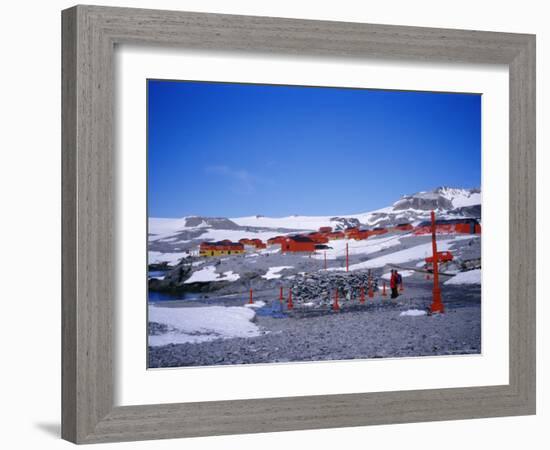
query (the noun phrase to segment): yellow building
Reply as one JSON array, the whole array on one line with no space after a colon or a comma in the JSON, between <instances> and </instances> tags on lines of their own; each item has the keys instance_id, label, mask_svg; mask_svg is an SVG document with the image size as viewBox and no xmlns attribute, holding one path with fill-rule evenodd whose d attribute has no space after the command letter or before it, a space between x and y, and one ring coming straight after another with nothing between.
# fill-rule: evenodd
<instances>
[{"instance_id":1,"label":"yellow building","mask_svg":"<svg viewBox=\"0 0 550 450\"><path fill-rule=\"evenodd\" d=\"M228 240L216 242L204 242L200 244L200 256L208 257L212 257L232 255L244 254L245 250L243 245L239 243L235 243Z\"/></svg>"}]
</instances>

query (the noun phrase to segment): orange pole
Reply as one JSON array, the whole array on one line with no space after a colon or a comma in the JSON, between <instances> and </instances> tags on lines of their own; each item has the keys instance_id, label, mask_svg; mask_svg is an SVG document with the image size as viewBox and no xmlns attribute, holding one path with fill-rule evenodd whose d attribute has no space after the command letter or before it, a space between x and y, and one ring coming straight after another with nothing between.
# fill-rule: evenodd
<instances>
[{"instance_id":1,"label":"orange pole","mask_svg":"<svg viewBox=\"0 0 550 450\"><path fill-rule=\"evenodd\" d=\"M387 296L386 289L386 283L387 282L383 281L383 287L382 296L385 297Z\"/></svg>"},{"instance_id":2,"label":"orange pole","mask_svg":"<svg viewBox=\"0 0 550 450\"><path fill-rule=\"evenodd\" d=\"M283 288L281 285L280 289L280 293L279 298L280 303L283 303Z\"/></svg>"},{"instance_id":3,"label":"orange pole","mask_svg":"<svg viewBox=\"0 0 550 450\"><path fill-rule=\"evenodd\" d=\"M291 310L293 309L292 292L290 287L289 289L289 294L288 298L287 309Z\"/></svg>"},{"instance_id":4,"label":"orange pole","mask_svg":"<svg viewBox=\"0 0 550 450\"><path fill-rule=\"evenodd\" d=\"M250 289L249 294L249 304L253 304L253 291L254 290Z\"/></svg>"},{"instance_id":5,"label":"orange pole","mask_svg":"<svg viewBox=\"0 0 550 450\"><path fill-rule=\"evenodd\" d=\"M338 300L338 289L336 289L334 299L333 308L332 306L333 311L339 311L340 309L339 303Z\"/></svg>"},{"instance_id":6,"label":"orange pole","mask_svg":"<svg viewBox=\"0 0 550 450\"><path fill-rule=\"evenodd\" d=\"M360 295L360 303L363 304L364 304L365 300L365 291L363 286L361 286Z\"/></svg>"},{"instance_id":7,"label":"orange pole","mask_svg":"<svg viewBox=\"0 0 550 450\"><path fill-rule=\"evenodd\" d=\"M368 296L369 298L373 298L374 296L372 284L372 279L369 270L368 285Z\"/></svg>"},{"instance_id":8,"label":"orange pole","mask_svg":"<svg viewBox=\"0 0 550 450\"><path fill-rule=\"evenodd\" d=\"M436 237L436 232L435 215L434 211L431 211L431 223L432 241L433 263L433 277L434 281L433 290L433 301L430 309L432 313L444 313L444 306L442 301L440 289L439 284L438 263L438 259Z\"/></svg>"}]
</instances>

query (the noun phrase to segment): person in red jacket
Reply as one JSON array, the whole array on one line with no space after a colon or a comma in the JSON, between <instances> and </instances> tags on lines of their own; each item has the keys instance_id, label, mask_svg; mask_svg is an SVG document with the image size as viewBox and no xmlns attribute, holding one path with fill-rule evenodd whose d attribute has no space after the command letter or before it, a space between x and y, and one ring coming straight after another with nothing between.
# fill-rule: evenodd
<instances>
[{"instance_id":1,"label":"person in red jacket","mask_svg":"<svg viewBox=\"0 0 550 450\"><path fill-rule=\"evenodd\" d=\"M390 280L391 298L393 299L398 297L398 277L397 270L392 269L391 272Z\"/></svg>"}]
</instances>

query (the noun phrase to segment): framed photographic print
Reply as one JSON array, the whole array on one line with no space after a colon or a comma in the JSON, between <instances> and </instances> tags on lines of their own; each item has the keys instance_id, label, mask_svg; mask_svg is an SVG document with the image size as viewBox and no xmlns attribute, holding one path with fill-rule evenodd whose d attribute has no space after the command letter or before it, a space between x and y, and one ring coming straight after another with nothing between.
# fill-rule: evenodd
<instances>
[{"instance_id":1,"label":"framed photographic print","mask_svg":"<svg viewBox=\"0 0 550 450\"><path fill-rule=\"evenodd\" d=\"M63 438L80 443L260 432L526 414L535 412L535 202L534 181L535 127L535 38L530 35L83 6L63 11Z\"/></svg>"},{"instance_id":2,"label":"framed photographic print","mask_svg":"<svg viewBox=\"0 0 550 450\"><path fill-rule=\"evenodd\" d=\"M148 368L207 365L262 363L481 353L481 94L397 91L162 80L148 80L148 242L149 298ZM434 302L433 289L439 289L440 277L445 289L445 303L452 307L442 320L409 318L445 311L440 295ZM454 180L457 187L436 187ZM436 234L432 234L431 213L433 209ZM392 199L392 194L418 191ZM433 243L440 262L434 263Z\"/></svg>"}]
</instances>

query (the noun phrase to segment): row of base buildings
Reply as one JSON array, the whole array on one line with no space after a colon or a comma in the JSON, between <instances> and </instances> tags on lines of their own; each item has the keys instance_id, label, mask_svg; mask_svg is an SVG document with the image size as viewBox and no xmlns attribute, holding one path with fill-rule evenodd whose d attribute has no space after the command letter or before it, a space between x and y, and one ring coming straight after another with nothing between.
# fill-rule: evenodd
<instances>
[{"instance_id":1,"label":"row of base buildings","mask_svg":"<svg viewBox=\"0 0 550 450\"><path fill-rule=\"evenodd\" d=\"M310 253L320 249L324 249L331 240L345 239L364 240L372 236L382 235L394 231L409 231L416 235L431 234L431 222L423 222L414 227L411 223L401 224L391 227L382 227L366 230L356 227L350 227L342 231L336 231L329 227L322 227L317 231L301 234L276 236L270 239L265 243L259 239L242 239L237 242L226 240L215 242L204 242L200 244L200 256L210 257L227 255L244 254L247 249L257 250L267 248L267 245L281 245L281 252ZM436 229L437 233L481 234L481 226L476 219L452 219L450 220L436 220Z\"/></svg>"}]
</instances>

